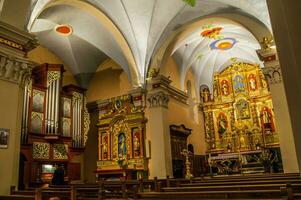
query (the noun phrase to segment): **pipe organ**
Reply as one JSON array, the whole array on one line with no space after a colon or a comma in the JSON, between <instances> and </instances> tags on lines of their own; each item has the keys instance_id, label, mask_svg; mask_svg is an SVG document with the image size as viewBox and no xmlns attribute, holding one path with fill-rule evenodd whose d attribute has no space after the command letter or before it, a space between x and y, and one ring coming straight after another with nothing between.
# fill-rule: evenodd
<instances>
[{"instance_id":1,"label":"pipe organ","mask_svg":"<svg viewBox=\"0 0 301 200\"><path fill-rule=\"evenodd\" d=\"M25 179L25 184L31 184L48 182L51 180L53 171L55 165L63 165L67 175L66 180L80 180L80 160L87 138L87 134L89 127L89 115L86 106L85 89L72 85L62 86L64 69L63 65L51 64L44 64L33 69L32 74L32 79L26 84L25 88L22 119L21 140L22 147L21 152L28 161L25 166L25 172L27 179Z\"/></svg>"}]
</instances>

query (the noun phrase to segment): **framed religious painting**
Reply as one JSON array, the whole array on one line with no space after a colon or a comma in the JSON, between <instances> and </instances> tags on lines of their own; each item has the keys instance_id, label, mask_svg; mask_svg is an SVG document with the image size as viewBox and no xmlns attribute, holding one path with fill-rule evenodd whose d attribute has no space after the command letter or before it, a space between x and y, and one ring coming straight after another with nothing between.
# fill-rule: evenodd
<instances>
[{"instance_id":1,"label":"framed religious painting","mask_svg":"<svg viewBox=\"0 0 301 200\"><path fill-rule=\"evenodd\" d=\"M9 131L9 129L0 128L0 149L3 149L8 148Z\"/></svg>"}]
</instances>

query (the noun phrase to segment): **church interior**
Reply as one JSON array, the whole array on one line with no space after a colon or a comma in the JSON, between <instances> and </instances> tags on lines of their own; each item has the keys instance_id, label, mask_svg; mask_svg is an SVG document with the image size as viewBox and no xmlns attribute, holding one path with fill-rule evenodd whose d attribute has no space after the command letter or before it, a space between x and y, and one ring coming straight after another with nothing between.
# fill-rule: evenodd
<instances>
[{"instance_id":1,"label":"church interior","mask_svg":"<svg viewBox=\"0 0 301 200\"><path fill-rule=\"evenodd\" d=\"M301 139L301 69L301 31L299 17L301 1L295 0L105 0L0 0L0 190L0 199L23 199L28 200L63 199L210 199L301 199L301 147L297 144Z\"/></svg>"}]
</instances>

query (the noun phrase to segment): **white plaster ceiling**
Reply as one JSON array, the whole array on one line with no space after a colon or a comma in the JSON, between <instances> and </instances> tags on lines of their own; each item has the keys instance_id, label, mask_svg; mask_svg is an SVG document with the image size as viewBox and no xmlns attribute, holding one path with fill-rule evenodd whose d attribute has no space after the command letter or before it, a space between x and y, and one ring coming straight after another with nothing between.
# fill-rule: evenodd
<instances>
[{"instance_id":1,"label":"white plaster ceiling","mask_svg":"<svg viewBox=\"0 0 301 200\"><path fill-rule=\"evenodd\" d=\"M238 24L228 20L219 21L217 18L211 21L207 20L173 49L173 56L180 70L181 86L184 89L185 76L190 67L197 81L196 85L206 85L211 89L212 85L213 75L215 72L219 72L229 65L224 65L227 63L233 58L237 58L244 61L252 63L262 64L258 57L256 50L260 49L260 45L256 38L245 28ZM202 35L204 32L214 30L218 30L215 35L211 35L211 37ZM231 44L234 46L219 48L219 44Z\"/></svg>"},{"instance_id":2,"label":"white plaster ceiling","mask_svg":"<svg viewBox=\"0 0 301 200\"><path fill-rule=\"evenodd\" d=\"M131 80L133 75L131 65L137 71L134 85L140 85L144 83L151 57L167 38L179 27L202 17L219 13L231 13L235 12L247 15L264 24L270 29L270 24L265 0L197 0L196 6L192 7L186 4L181 0L88 0L80 2L86 2L93 6L103 13L112 21L126 41L135 62L133 66L128 63L127 56L120 46L111 32L97 19L91 13L84 11L79 7L72 7L71 4L77 2L77 0L32 0L32 9L28 24L28 30L37 35L41 43L63 59L63 61L70 66L74 75L86 74L90 74L94 72L101 61L105 59L105 55L109 57L122 66ZM62 38L52 30L57 24L67 24L72 26L74 33L66 38ZM56 6L49 7L52 2L57 2ZM83 82L89 82L88 79Z\"/></svg>"}]
</instances>

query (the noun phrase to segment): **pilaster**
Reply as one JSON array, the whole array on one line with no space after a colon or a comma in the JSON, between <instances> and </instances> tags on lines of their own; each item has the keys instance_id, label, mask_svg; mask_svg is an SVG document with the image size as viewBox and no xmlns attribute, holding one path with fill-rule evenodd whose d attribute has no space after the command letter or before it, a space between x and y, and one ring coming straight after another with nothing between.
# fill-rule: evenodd
<instances>
[{"instance_id":1,"label":"pilaster","mask_svg":"<svg viewBox=\"0 0 301 200\"><path fill-rule=\"evenodd\" d=\"M0 109L2 114L0 117L0 128L4 128L9 130L8 147L5 149L0 149L0 160L4 161L0 166L0 175L1 179L0 190L0 195L9 194L10 186L14 185L18 186L19 163L20 147L21 129L22 109L25 83L28 81L31 76L31 71L35 64L27 59L27 52L36 46L36 41L33 36L25 32L19 30L7 24L0 22Z\"/></svg>"},{"instance_id":2,"label":"pilaster","mask_svg":"<svg viewBox=\"0 0 301 200\"><path fill-rule=\"evenodd\" d=\"M277 54L276 49L267 48L265 49L258 50L258 53L262 61L264 61L264 65L263 72L268 82L273 101L275 117L277 124L277 131L279 134L280 146L281 152L284 171L286 173L291 173L298 172L299 170L295 147L293 134L291 124L286 96L282 79L282 74Z\"/></svg>"},{"instance_id":3,"label":"pilaster","mask_svg":"<svg viewBox=\"0 0 301 200\"><path fill-rule=\"evenodd\" d=\"M148 131L150 135L151 145L151 157L149 165L150 177L166 178L166 176L172 176L172 158L171 151L169 130L167 118L168 106L170 96L168 88L171 81L165 77L161 75L159 75L148 82L148 93L147 97L148 105Z\"/></svg>"}]
</instances>

